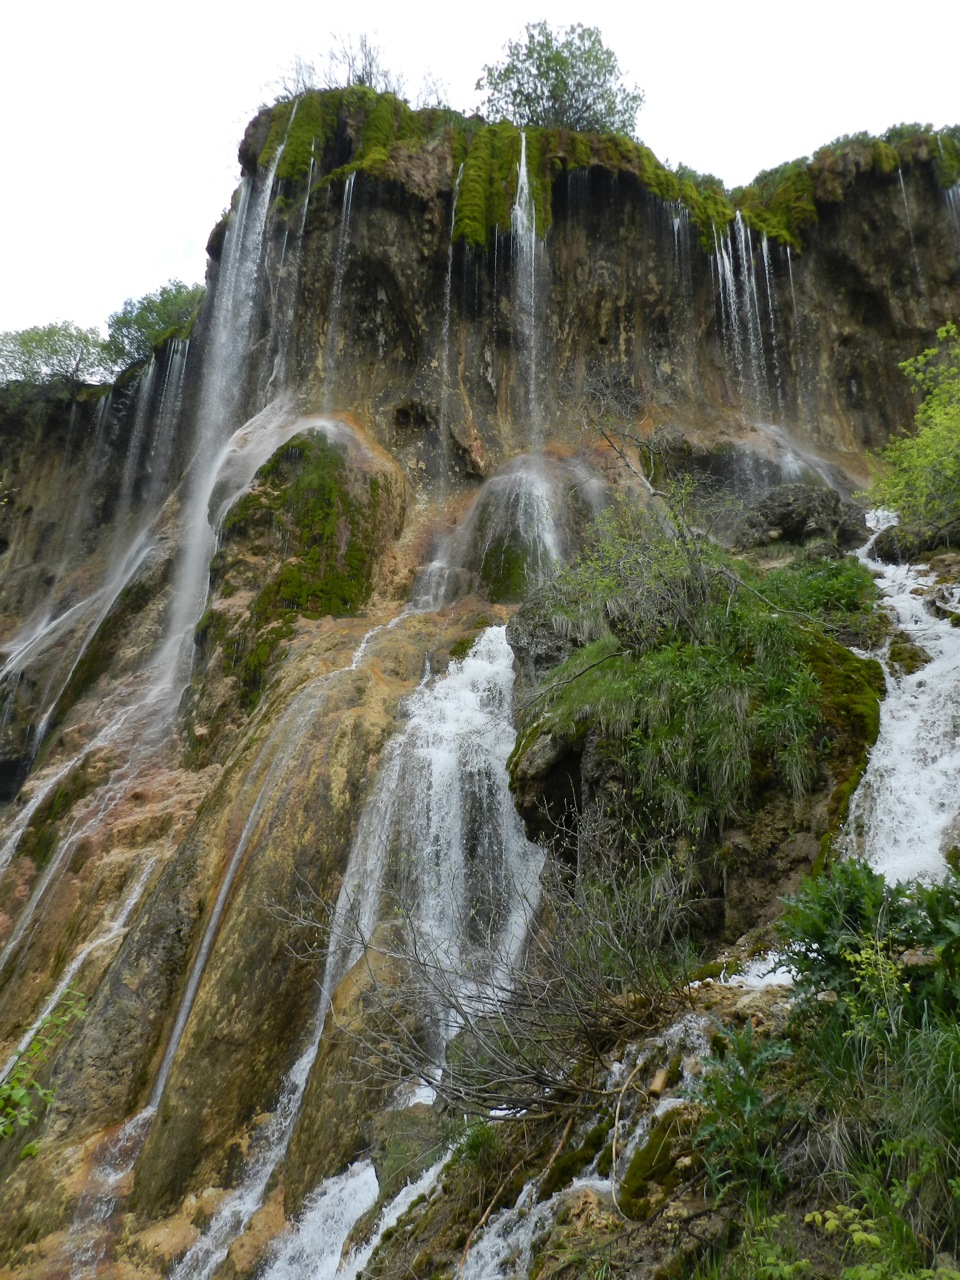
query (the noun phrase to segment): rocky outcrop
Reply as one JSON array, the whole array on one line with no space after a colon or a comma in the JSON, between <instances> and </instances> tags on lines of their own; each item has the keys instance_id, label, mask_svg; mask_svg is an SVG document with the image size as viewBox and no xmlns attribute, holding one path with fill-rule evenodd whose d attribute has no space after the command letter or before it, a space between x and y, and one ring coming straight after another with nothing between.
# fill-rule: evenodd
<instances>
[{"instance_id":1,"label":"rocky outcrop","mask_svg":"<svg viewBox=\"0 0 960 1280\"><path fill-rule=\"evenodd\" d=\"M812 555L835 554L863 545L869 535L862 508L853 503L843 501L837 492L826 488L794 484L774 487L740 518L733 532L734 547L742 550L780 542L806 548Z\"/></svg>"}]
</instances>

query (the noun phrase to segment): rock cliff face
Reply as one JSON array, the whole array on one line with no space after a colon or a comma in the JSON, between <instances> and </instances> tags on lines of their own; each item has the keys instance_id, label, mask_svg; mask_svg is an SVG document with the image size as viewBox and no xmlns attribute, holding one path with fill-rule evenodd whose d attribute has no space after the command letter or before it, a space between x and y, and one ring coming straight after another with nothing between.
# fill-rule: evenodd
<instances>
[{"instance_id":1,"label":"rock cliff face","mask_svg":"<svg viewBox=\"0 0 960 1280\"><path fill-rule=\"evenodd\" d=\"M740 216L709 231L642 177L635 156L560 136L523 141L515 130L429 116L414 127L393 101L327 95L260 114L247 130L231 218L213 232L207 299L190 342L170 341L112 389L67 400L13 386L0 393L0 804L0 1063L28 1048L70 988L86 996L87 1016L54 1045L41 1077L56 1093L38 1120L0 1148L0 1275L126 1274L245 1275L320 1184L376 1145L374 1113L393 1100L350 1035L367 992L362 943L404 909L412 855L399 828L363 835L378 777L414 694L460 658L463 689L443 715L479 704L442 750L470 782L422 785L457 798L470 892L493 863L484 843L509 745L509 707L495 704L503 740L479 764L468 751L495 712L470 681L471 643L576 551L586 521L600 506L618 432L664 441L667 451L740 492L811 479L847 491L865 476L865 454L911 420L912 399L896 367L960 311L960 236L930 159L856 176L789 250ZM585 751L562 777L581 802L614 782ZM529 635L519 649L528 672L563 655L563 637ZM520 866L530 854L513 810L496 813ZM531 901L485 924L521 938ZM438 809L423 849L426 858L454 817ZM471 659L502 681L504 654ZM791 869L810 862L806 843L782 853ZM746 927L761 910L729 910ZM430 893L447 902L440 872Z\"/></svg>"}]
</instances>

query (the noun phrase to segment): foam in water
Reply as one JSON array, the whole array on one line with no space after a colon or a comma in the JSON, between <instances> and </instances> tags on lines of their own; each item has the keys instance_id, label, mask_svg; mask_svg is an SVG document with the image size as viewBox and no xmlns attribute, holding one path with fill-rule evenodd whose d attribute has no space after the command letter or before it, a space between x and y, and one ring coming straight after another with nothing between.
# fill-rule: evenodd
<instances>
[{"instance_id":1,"label":"foam in water","mask_svg":"<svg viewBox=\"0 0 960 1280\"><path fill-rule=\"evenodd\" d=\"M931 662L909 675L887 668L887 694L881 706L880 732L862 780L852 798L845 833L846 851L864 857L890 881L940 879L946 872L946 848L960 841L960 791L956 785L960 769L960 717L952 691L960 687L960 630L932 613L927 604L936 579L919 565L888 565L871 558L872 541L860 554L861 560L870 568L896 618L897 627L931 656ZM890 513L871 513L871 525L877 530L892 522Z\"/></svg>"},{"instance_id":2,"label":"foam in water","mask_svg":"<svg viewBox=\"0 0 960 1280\"><path fill-rule=\"evenodd\" d=\"M294 1230L275 1244L273 1257L261 1280L354 1280L361 1275L387 1231L393 1227L416 1199L430 1193L437 1181L446 1161L440 1160L414 1181L407 1184L384 1209L370 1238L365 1244L344 1254L345 1242L355 1224L375 1204L379 1190L375 1173L370 1162L355 1163L344 1173L328 1179L312 1194Z\"/></svg>"}]
</instances>

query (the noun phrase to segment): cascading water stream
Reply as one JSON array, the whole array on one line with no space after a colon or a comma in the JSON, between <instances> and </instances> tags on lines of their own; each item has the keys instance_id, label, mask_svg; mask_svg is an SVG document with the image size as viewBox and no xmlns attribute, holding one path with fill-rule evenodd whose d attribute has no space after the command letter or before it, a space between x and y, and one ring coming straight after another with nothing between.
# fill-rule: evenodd
<instances>
[{"instance_id":1,"label":"cascading water stream","mask_svg":"<svg viewBox=\"0 0 960 1280\"><path fill-rule=\"evenodd\" d=\"M324 696L331 681L344 671L354 671L370 636L383 628L377 627L363 637L348 666L315 679L295 696L264 743L250 771L250 779L261 778L255 800L219 883L217 894L175 1015L173 1027L147 1105L123 1124L116 1137L106 1142L93 1168L89 1190L78 1207L65 1248L73 1280L95 1274L97 1264L105 1257L109 1242L108 1226L152 1127L236 878L246 857L275 806L283 802L284 792L277 784L286 766L307 741L311 724L318 723ZM275 1150L285 1151L319 1039L319 1031L309 1050L302 1055L283 1083L280 1099L248 1171L245 1185L216 1215L207 1234L187 1256L198 1275L210 1275L222 1256L220 1245L242 1229L261 1202L267 1179L278 1161ZM104 938L91 945L103 945Z\"/></svg>"},{"instance_id":2,"label":"cascading water stream","mask_svg":"<svg viewBox=\"0 0 960 1280\"><path fill-rule=\"evenodd\" d=\"M501 627L483 632L470 654L437 680L423 685L407 700L407 723L388 747L373 792L361 816L331 926L321 993L310 1041L282 1085L281 1098L241 1186L221 1204L200 1241L189 1250L174 1273L176 1280L209 1280L229 1247L261 1204L270 1177L286 1154L334 991L341 978L357 962L375 929L388 880L409 907L409 917L428 940L434 956L452 964L487 961L489 975L502 982L502 969L517 953L535 897L542 854L526 840L509 791L505 764L514 739L510 716L513 680L512 654ZM464 936L475 910L486 916L482 936ZM311 1256L311 1277L330 1261ZM468 982L478 982L475 966Z\"/></svg>"},{"instance_id":3,"label":"cascading water stream","mask_svg":"<svg viewBox=\"0 0 960 1280\"><path fill-rule=\"evenodd\" d=\"M149 859L134 882L113 919L106 922L105 930L83 946L66 967L56 986L39 1013L21 1037L7 1061L0 1070L0 1084L8 1076L19 1056L27 1050L42 1025L56 1010L62 998L70 987L85 962L91 954L108 946L122 937L141 899L156 865L156 859Z\"/></svg>"},{"instance_id":4,"label":"cascading water stream","mask_svg":"<svg viewBox=\"0 0 960 1280\"><path fill-rule=\"evenodd\" d=\"M958 250L960 250L960 181L946 190L944 195L950 220Z\"/></svg>"},{"instance_id":5,"label":"cascading water stream","mask_svg":"<svg viewBox=\"0 0 960 1280\"><path fill-rule=\"evenodd\" d=\"M0 853L0 869L9 862L32 815L43 801L64 778L86 758L105 748L122 748L123 762L99 791L92 812L72 817L68 830L62 835L54 852L35 883L27 901L16 920L16 924L0 953L0 972L15 953L31 926L44 899L57 883L70 858L82 840L92 833L144 767L151 753L161 747L162 740L144 719L142 702L135 701L131 704L110 708L105 726L82 751L62 765L25 808L30 814L23 813Z\"/></svg>"},{"instance_id":6,"label":"cascading water stream","mask_svg":"<svg viewBox=\"0 0 960 1280\"><path fill-rule=\"evenodd\" d=\"M783 382L781 372L776 336L778 329L775 293L773 289L769 241L765 231L761 239L761 256L763 265L767 304L770 326L771 360L778 408L782 418L785 410Z\"/></svg>"},{"instance_id":7,"label":"cascading water stream","mask_svg":"<svg viewBox=\"0 0 960 1280\"><path fill-rule=\"evenodd\" d=\"M949 617L937 617L929 606L935 591L935 576L918 564L889 565L871 558L872 540L859 556L875 576L901 631L930 656L931 661L911 674L887 667L887 694L881 705L880 731L862 780L852 798L844 836L846 852L864 857L890 881L939 879L946 873L946 849L960 842L960 793L955 785L960 768L960 719L954 693L960 686L960 630L952 625ZM889 516L872 512L871 523L878 530L890 522ZM944 612L958 611L955 588Z\"/></svg>"},{"instance_id":8,"label":"cascading water stream","mask_svg":"<svg viewBox=\"0 0 960 1280\"><path fill-rule=\"evenodd\" d=\"M537 308L537 279L540 244L537 236L535 207L527 170L525 131L521 131L521 151L518 167L517 191L511 214L511 236L515 267L513 277L514 342L524 375L527 420L530 442L537 445L542 441L543 425L538 381L539 351L539 328Z\"/></svg>"},{"instance_id":9,"label":"cascading water stream","mask_svg":"<svg viewBox=\"0 0 960 1280\"><path fill-rule=\"evenodd\" d=\"M237 209L228 224L212 312L211 331L201 380L194 455L190 467L180 539L180 555L175 576L167 635L156 665L155 696L170 709L176 708L182 687L188 682L193 658L193 631L205 604L208 568L216 536L207 512L229 437L240 407L257 297L263 269L263 249L275 173L284 149L280 146L267 170L242 181Z\"/></svg>"},{"instance_id":10,"label":"cascading water stream","mask_svg":"<svg viewBox=\"0 0 960 1280\"><path fill-rule=\"evenodd\" d=\"M661 1064L681 1059L681 1076L671 1093L654 1102L641 1092L627 1096L617 1127L617 1167L601 1175L597 1170L597 1157L586 1170L547 1199L540 1200L541 1170L523 1187L515 1204L496 1213L472 1242L460 1273L460 1280L518 1280L529 1275L534 1259L534 1244L543 1227L555 1220L576 1193L584 1189L615 1200L615 1186L624 1178L634 1154L659 1116L681 1104L684 1092L689 1095L694 1076L700 1072L702 1059L708 1055L713 1024L703 1015L685 1012L662 1032L641 1043L626 1047L621 1059L611 1065L606 1086L612 1095L621 1090L637 1067L646 1067L650 1075ZM585 1123L579 1140L596 1120L591 1116Z\"/></svg>"},{"instance_id":11,"label":"cascading water stream","mask_svg":"<svg viewBox=\"0 0 960 1280\"><path fill-rule=\"evenodd\" d=\"M144 451L150 447L145 439L151 415L154 385L157 373L157 363L152 353L140 377L132 423L127 444L123 469L121 474L114 519L113 542L111 557L111 571L115 572L117 564L125 559L132 531L129 527L134 503L134 489Z\"/></svg>"},{"instance_id":12,"label":"cascading water stream","mask_svg":"<svg viewBox=\"0 0 960 1280\"><path fill-rule=\"evenodd\" d=\"M256 836L268 805L283 794L276 789L277 781L296 750L302 747L307 727L318 718L329 677L320 677L301 691L277 722L263 747L251 772L254 777L265 768L264 776L237 843L224 871L178 1010L164 1056L153 1086L148 1106L154 1110L159 1104L217 934L230 891L247 852Z\"/></svg>"},{"instance_id":13,"label":"cascading water stream","mask_svg":"<svg viewBox=\"0 0 960 1280\"><path fill-rule=\"evenodd\" d=\"M451 471L449 452L449 438L450 406L453 394L450 384L451 380L452 290L454 241L457 203L464 166L462 162L459 167L453 190L444 302L444 320L441 399L439 428L441 437L442 463L441 483L445 483Z\"/></svg>"},{"instance_id":14,"label":"cascading water stream","mask_svg":"<svg viewBox=\"0 0 960 1280\"><path fill-rule=\"evenodd\" d=\"M481 490L460 528L443 539L432 561L421 569L411 593L411 607L424 611L440 608L480 585L499 598L518 599L547 582L576 548L578 518L598 513L603 501L602 486L576 461L559 462L535 453L512 458Z\"/></svg>"},{"instance_id":15,"label":"cascading water stream","mask_svg":"<svg viewBox=\"0 0 960 1280\"><path fill-rule=\"evenodd\" d=\"M738 211L729 230L721 237L714 228L716 271L714 279L717 292L718 316L727 361L736 375L739 393L751 402L754 412L761 417L769 417L774 398L782 414L784 403L784 393L777 349L777 319L768 241L765 235L761 238L760 253L763 266L766 304L764 316L761 306L752 234ZM764 341L765 331L770 351L768 358Z\"/></svg>"},{"instance_id":16,"label":"cascading water stream","mask_svg":"<svg viewBox=\"0 0 960 1280\"><path fill-rule=\"evenodd\" d=\"M275 1252L261 1280L355 1280L360 1276L387 1231L391 1230L414 1201L429 1194L437 1182L446 1160L440 1159L414 1181L407 1184L384 1209L370 1238L364 1245L343 1255L346 1240L359 1219L375 1205L379 1189L375 1172L370 1161L358 1162L341 1174L326 1180L310 1198L294 1232L282 1238L275 1247Z\"/></svg>"},{"instance_id":17,"label":"cascading water stream","mask_svg":"<svg viewBox=\"0 0 960 1280\"><path fill-rule=\"evenodd\" d=\"M347 176L344 186L340 225L339 230L324 357L324 385L325 409L330 410L334 407L335 389L335 376L341 319L343 282L345 272L353 194L357 171L353 171Z\"/></svg>"}]
</instances>

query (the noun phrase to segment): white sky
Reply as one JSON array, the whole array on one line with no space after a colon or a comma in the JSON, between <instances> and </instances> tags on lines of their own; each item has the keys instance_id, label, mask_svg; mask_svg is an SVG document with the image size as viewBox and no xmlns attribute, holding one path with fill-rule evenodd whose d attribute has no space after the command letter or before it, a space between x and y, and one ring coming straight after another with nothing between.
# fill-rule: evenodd
<instances>
[{"instance_id":1,"label":"white sky","mask_svg":"<svg viewBox=\"0 0 960 1280\"><path fill-rule=\"evenodd\" d=\"M786 5L723 4L701 0L641 5L632 0L528 4L526 0L489 0L481 4L372 0L352 6L300 0L218 3L207 0L20 0L0 20L0 115L4 166L0 203L0 331L68 319L86 326L99 325L129 297L142 295L176 276L190 283L203 279L206 237L228 202L239 175L235 154L244 126L297 55L322 65L332 32L375 37L388 67L403 74L411 98L429 71L448 86L451 106L476 108L475 81L529 21L597 26L630 82L646 92L638 133L663 161L714 173L730 186L747 182L759 171L808 153L841 134L914 120L939 126L960 123L960 83L955 69L960 17L956 0L931 0L917 7L852 0L798 0Z\"/></svg>"}]
</instances>

